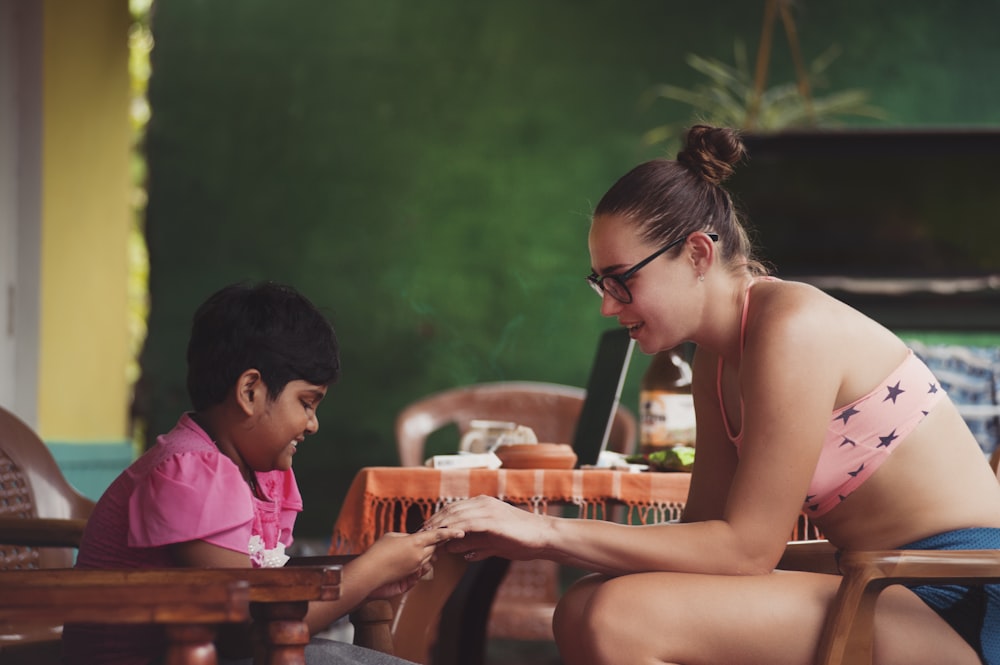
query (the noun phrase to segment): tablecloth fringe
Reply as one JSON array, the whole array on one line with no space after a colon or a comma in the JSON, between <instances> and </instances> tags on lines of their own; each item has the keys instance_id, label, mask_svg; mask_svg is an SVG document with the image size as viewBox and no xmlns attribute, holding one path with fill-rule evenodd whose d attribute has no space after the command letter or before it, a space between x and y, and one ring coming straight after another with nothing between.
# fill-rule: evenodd
<instances>
[{"instance_id":1,"label":"tablecloth fringe","mask_svg":"<svg viewBox=\"0 0 1000 665\"><path fill-rule=\"evenodd\" d=\"M407 531L407 518L415 519L411 512L416 508L421 523L448 504L461 500L466 497L440 497L433 499L402 497L380 497L366 492L365 497L366 504L362 542L353 542L349 535L335 528L332 539L331 551L341 553L361 553L374 543L373 534ZM550 503L576 506L578 510L577 517L589 519L615 519L618 514L612 512L620 508L624 511L623 522L630 524L648 524L678 521L685 505L680 502L651 501L643 502L623 502L619 500L594 500L577 497L568 497L557 502L550 497L535 496L521 497L504 496L505 501L526 508L537 514L548 513Z\"/></svg>"}]
</instances>

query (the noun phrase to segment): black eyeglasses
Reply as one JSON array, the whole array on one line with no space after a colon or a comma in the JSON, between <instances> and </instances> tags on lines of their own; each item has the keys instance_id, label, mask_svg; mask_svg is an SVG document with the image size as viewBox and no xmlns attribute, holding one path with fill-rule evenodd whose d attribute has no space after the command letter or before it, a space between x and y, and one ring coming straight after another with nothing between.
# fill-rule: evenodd
<instances>
[{"instance_id":1,"label":"black eyeglasses","mask_svg":"<svg viewBox=\"0 0 1000 665\"><path fill-rule=\"evenodd\" d=\"M686 241L690 233L673 241L633 266L623 273L600 276L593 272L587 276L587 281L597 294L601 297L606 293L616 300L624 304L632 303L633 297L626 284L639 270L670 249ZM718 241L719 235L713 232L706 232L707 236L714 242Z\"/></svg>"}]
</instances>

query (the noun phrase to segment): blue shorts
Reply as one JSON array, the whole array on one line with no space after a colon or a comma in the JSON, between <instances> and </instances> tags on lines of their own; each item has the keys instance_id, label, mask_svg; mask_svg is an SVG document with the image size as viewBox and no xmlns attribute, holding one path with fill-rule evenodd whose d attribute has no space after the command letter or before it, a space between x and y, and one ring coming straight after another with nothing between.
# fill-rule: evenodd
<instances>
[{"instance_id":1,"label":"blue shorts","mask_svg":"<svg viewBox=\"0 0 1000 665\"><path fill-rule=\"evenodd\" d=\"M942 585L908 585L927 605L933 609L950 625L977 651L983 663L990 665L1000 665L1000 584L980 586ZM897 549L929 550L934 549L953 550L1000 549L1000 528L971 528L935 535L901 547Z\"/></svg>"}]
</instances>

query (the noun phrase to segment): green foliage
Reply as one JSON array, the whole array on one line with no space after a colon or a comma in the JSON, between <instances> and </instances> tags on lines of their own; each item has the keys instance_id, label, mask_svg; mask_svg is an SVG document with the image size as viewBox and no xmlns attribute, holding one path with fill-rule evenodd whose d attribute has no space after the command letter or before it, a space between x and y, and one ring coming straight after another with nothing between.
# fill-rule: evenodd
<instances>
[{"instance_id":1,"label":"green foliage","mask_svg":"<svg viewBox=\"0 0 1000 665\"><path fill-rule=\"evenodd\" d=\"M146 162L142 146L149 115L149 107L146 94L150 72L149 55L152 48L152 37L149 25L149 14L152 0L130 0L131 23L128 38L129 51L130 101L129 116L133 137L130 159L131 182L130 197L132 216L128 237L127 276L129 362L126 368L126 379L131 391L139 379L141 372L139 356L147 334L149 263L144 231L144 219L146 203ZM132 420L129 425L133 445L138 449L142 448L145 435L145 423L141 418Z\"/></svg>"},{"instance_id":2,"label":"green foliage","mask_svg":"<svg viewBox=\"0 0 1000 665\"><path fill-rule=\"evenodd\" d=\"M881 120L886 119L886 113L869 103L868 92L855 88L831 93L825 96L805 98L795 82L787 82L771 86L762 92L755 117L750 117L756 95L754 80L744 43L737 39L734 44L734 64L690 53L685 56L685 63L707 79L691 88L667 84L655 85L642 95L642 104L648 106L660 98L691 106L694 122L712 125L767 131L794 128L834 126L846 115ZM812 87L822 87L826 81L824 76L829 66L840 54L840 48L834 44L812 61L809 70L809 81ZM686 123L666 123L644 132L643 143L651 145L672 141L678 137Z\"/></svg>"}]
</instances>

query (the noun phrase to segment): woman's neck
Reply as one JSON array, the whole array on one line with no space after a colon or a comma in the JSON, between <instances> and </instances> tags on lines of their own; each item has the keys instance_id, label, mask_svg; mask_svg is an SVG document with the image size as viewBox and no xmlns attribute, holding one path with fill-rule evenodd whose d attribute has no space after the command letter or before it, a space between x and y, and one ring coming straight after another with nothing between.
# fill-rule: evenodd
<instances>
[{"instance_id":1,"label":"woman's neck","mask_svg":"<svg viewBox=\"0 0 1000 665\"><path fill-rule=\"evenodd\" d=\"M700 339L693 340L700 346L724 358L726 363L735 366L739 364L741 353L741 335L744 303L746 299L747 290L752 286L755 278L747 272L732 275L728 274L706 283L711 291L706 295L708 307Z\"/></svg>"}]
</instances>

